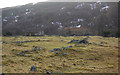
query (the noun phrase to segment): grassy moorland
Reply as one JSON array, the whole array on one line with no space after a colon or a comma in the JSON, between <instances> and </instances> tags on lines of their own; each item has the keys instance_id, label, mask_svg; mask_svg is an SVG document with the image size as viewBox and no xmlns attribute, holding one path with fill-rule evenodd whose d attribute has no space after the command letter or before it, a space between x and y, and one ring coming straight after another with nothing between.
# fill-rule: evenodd
<instances>
[{"instance_id":1,"label":"grassy moorland","mask_svg":"<svg viewBox=\"0 0 120 75\"><path fill-rule=\"evenodd\" d=\"M50 36L32 37L19 36L17 37L4 37L2 38L3 42L2 47L2 67L3 73L34 73L32 72L39 73L46 73L46 71L49 71L53 73L113 73L118 72L118 38L109 37L93 36L89 36L88 40L89 44L67 43L74 39L76 40L80 40L84 38L86 38L86 36L73 36L69 37L57 36ZM32 65L36 67L36 71L30 71ZM55 48L59 48L60 50L61 51L53 50ZM63 49L64 47L69 47L65 49L64 51ZM67 46L72 46L70 47Z\"/></svg>"}]
</instances>

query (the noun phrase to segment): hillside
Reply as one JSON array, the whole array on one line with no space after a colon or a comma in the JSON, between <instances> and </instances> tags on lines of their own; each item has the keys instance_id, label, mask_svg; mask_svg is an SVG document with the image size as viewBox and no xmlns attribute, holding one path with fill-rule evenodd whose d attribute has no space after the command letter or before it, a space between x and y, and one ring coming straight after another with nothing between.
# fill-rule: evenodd
<instances>
[{"instance_id":1,"label":"hillside","mask_svg":"<svg viewBox=\"0 0 120 75\"><path fill-rule=\"evenodd\" d=\"M32 34L36 34L43 35L41 34L50 35L70 35L74 34L79 35L83 35L87 34L94 35L102 35L103 32L108 31L112 34L109 36L115 36L117 32L118 33L117 29L118 25L117 26L118 18L118 3L110 2L112 3L96 2L89 2L91 3L85 2L87 3L81 2L83 3L77 2L57 2L40 2L42 3L33 4L29 4L21 6L11 7L7 8L3 8L2 14L3 22L3 35L10 33L13 35L23 35ZM75 32L71 32L73 28L80 28L79 30ZM66 28L69 29L68 31L64 32ZM80 30L81 28L80 29L81 26L84 31ZM72 33L69 33L70 32ZM68 33L70 34L67 34Z\"/></svg>"}]
</instances>

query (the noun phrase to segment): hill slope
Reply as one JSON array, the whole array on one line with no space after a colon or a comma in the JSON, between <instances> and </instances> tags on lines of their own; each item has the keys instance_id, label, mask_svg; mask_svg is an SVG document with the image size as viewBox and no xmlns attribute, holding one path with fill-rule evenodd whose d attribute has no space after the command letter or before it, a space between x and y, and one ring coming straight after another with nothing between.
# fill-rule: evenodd
<instances>
[{"instance_id":1,"label":"hill slope","mask_svg":"<svg viewBox=\"0 0 120 75\"><path fill-rule=\"evenodd\" d=\"M99 35L103 32L105 31L109 31L114 34L110 34L114 36L117 31L117 27L118 7L118 3L103 3L105 2L99 3L95 3L97 2L92 3L92 2L89 3L85 2L87 3L67 2L46 2L40 2L42 3L33 4L29 4L21 6L12 7L8 8L3 8L3 32L4 36L7 32L11 32L14 35L18 35L32 33L42 33L49 35L62 35L62 33L64 33L64 28L70 28L75 27L76 28L81 28L78 26L80 26L86 29L87 27L87 30L83 32L78 30L76 34L81 35L81 33L95 35L95 34ZM65 32L65 33L67 36L67 32ZM70 31L72 29L69 29L69 30ZM71 34L73 34L72 32Z\"/></svg>"}]
</instances>

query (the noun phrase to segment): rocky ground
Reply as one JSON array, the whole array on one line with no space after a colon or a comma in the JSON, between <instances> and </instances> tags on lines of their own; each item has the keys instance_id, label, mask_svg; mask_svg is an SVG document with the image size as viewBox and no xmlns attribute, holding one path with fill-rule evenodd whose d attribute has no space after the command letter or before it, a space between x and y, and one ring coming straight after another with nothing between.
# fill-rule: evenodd
<instances>
[{"instance_id":1,"label":"rocky ground","mask_svg":"<svg viewBox=\"0 0 120 75\"><path fill-rule=\"evenodd\" d=\"M2 38L3 42L2 47L3 51L2 52L2 67L3 73L47 73L47 74L52 73L114 73L118 72L118 38L111 37L91 36L73 36L69 37L57 36L47 36L33 37L18 36L14 37L4 37Z\"/></svg>"}]
</instances>

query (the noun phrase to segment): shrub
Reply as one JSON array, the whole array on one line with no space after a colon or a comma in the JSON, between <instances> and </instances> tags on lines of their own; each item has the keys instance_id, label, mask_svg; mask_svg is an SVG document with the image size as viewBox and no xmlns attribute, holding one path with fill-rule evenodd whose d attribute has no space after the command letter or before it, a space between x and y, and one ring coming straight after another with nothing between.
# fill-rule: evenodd
<instances>
[{"instance_id":1,"label":"shrub","mask_svg":"<svg viewBox=\"0 0 120 75\"><path fill-rule=\"evenodd\" d=\"M12 36L12 33L10 32L6 32L5 36Z\"/></svg>"},{"instance_id":2,"label":"shrub","mask_svg":"<svg viewBox=\"0 0 120 75\"><path fill-rule=\"evenodd\" d=\"M102 36L107 37L110 35L110 31L103 31Z\"/></svg>"}]
</instances>

